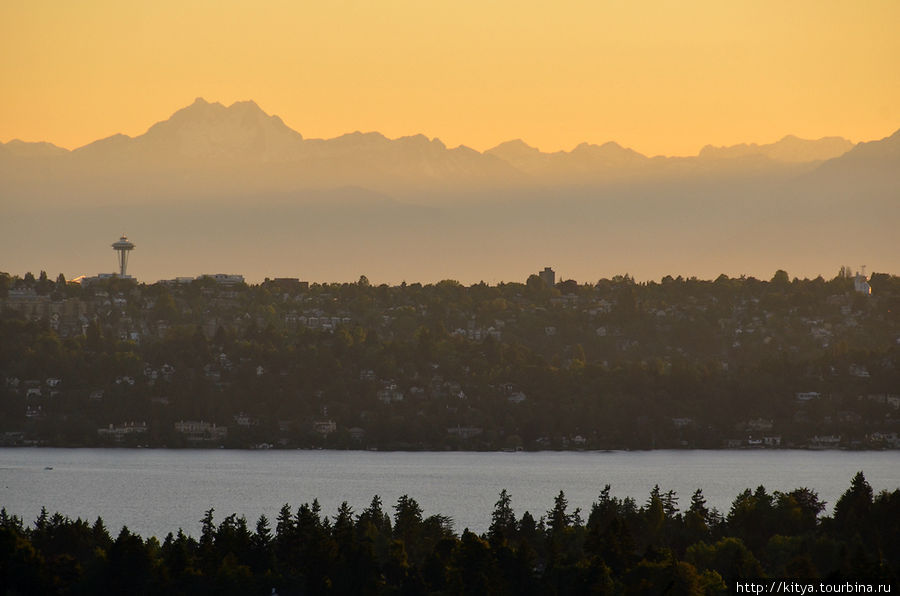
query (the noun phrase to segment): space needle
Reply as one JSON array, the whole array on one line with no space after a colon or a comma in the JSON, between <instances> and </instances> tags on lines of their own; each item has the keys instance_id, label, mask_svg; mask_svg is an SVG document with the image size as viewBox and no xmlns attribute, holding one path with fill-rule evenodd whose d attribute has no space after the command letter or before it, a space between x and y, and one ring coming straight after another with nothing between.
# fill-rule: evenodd
<instances>
[{"instance_id":1,"label":"space needle","mask_svg":"<svg viewBox=\"0 0 900 596\"><path fill-rule=\"evenodd\" d=\"M120 272L120 277L125 278L127 277L126 272L128 256L128 253L135 248L134 243L128 241L127 237L123 234L118 241L113 243L111 246L118 254L118 260Z\"/></svg>"}]
</instances>

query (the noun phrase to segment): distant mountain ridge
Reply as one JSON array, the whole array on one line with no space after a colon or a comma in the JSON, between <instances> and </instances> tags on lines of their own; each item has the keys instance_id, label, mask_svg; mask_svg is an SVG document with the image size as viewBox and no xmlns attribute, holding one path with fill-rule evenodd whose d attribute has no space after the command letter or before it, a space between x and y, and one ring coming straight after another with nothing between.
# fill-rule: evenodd
<instances>
[{"instance_id":1,"label":"distant mountain ridge","mask_svg":"<svg viewBox=\"0 0 900 596\"><path fill-rule=\"evenodd\" d=\"M765 156L777 161L801 163L815 161L822 161L839 157L854 147L852 141L839 137L826 137L816 140L801 139L792 135L787 135L777 142L765 145L749 144L742 144L725 147L714 147L710 145L705 146L699 153L699 158L718 159L724 159L744 157L752 155L758 155Z\"/></svg>"},{"instance_id":2,"label":"distant mountain ridge","mask_svg":"<svg viewBox=\"0 0 900 596\"><path fill-rule=\"evenodd\" d=\"M26 142L18 139L14 139L6 143L0 143L0 156L4 155L8 155L20 157L44 157L69 154L68 150L57 146L48 142Z\"/></svg>"},{"instance_id":3,"label":"distant mountain ridge","mask_svg":"<svg viewBox=\"0 0 900 596\"><path fill-rule=\"evenodd\" d=\"M300 156L304 138L301 133L290 128L276 115L268 115L252 100L236 102L227 107L218 102L209 102L199 96L193 103L173 113L170 118L152 125L144 134L134 138L119 134L96 141L75 149L72 153L95 153L110 147L120 149L132 143L145 150L164 145L168 149L175 147L179 158L246 157L255 155L249 149L257 149L256 156L267 160L286 161ZM709 145L703 147L697 157L719 159L763 155L777 161L804 162L833 159L855 147L852 141L839 137L826 137L816 140L809 140L787 135L777 142L761 145L753 143L721 147ZM611 141L599 145L583 142L569 152L545 153L515 138L483 152L523 165L530 159L576 157L584 161L596 157L598 164L619 165L624 162L646 161L648 157ZM69 153L66 149L45 142L29 143L16 139L0 146L19 155L34 156ZM391 140L376 132L364 133L354 132L331 139L308 139L307 144L320 145L355 138ZM429 140L422 134L394 139L401 142L410 139ZM432 140L445 148L438 138Z\"/></svg>"},{"instance_id":4,"label":"distant mountain ridge","mask_svg":"<svg viewBox=\"0 0 900 596\"><path fill-rule=\"evenodd\" d=\"M833 190L843 187L848 192L867 191L885 194L892 199L894 208L900 208L900 129L891 135L879 140L859 143L850 150L835 158L826 161L819 166L815 172L819 183Z\"/></svg>"},{"instance_id":5,"label":"distant mountain ridge","mask_svg":"<svg viewBox=\"0 0 900 596\"><path fill-rule=\"evenodd\" d=\"M285 124L278 116L266 114L254 101L236 102L229 106L199 98L134 138L119 133L70 151L45 143L26 143L16 140L0 145L0 188L8 199L69 196L79 199L110 197L122 198L207 197L275 193L293 193L353 186L394 197L425 197L434 194L484 193L604 185L626 182L659 183L669 180L714 180L798 176L843 157L850 166L833 165L828 168L860 167L858 162L877 161L884 149L870 143L856 145L838 136L806 141L790 135L768 145L744 144L727 147L706 146L694 157L649 157L611 141L600 145L581 143L572 150L545 153L517 138L482 152L463 146L449 148L439 139L418 135L390 139L377 132L354 132L330 139L308 139ZM890 152L883 157L893 165L899 158Z\"/></svg>"},{"instance_id":6,"label":"distant mountain ridge","mask_svg":"<svg viewBox=\"0 0 900 596\"><path fill-rule=\"evenodd\" d=\"M266 114L253 101L237 102L227 108L218 102L210 103L199 97L192 104L175 112L169 119L154 124L144 134L134 138L118 135L103 139L74 150L72 154L110 159L142 159L154 163L185 160L202 163L217 160L226 162L259 161L288 161L297 157L303 136L285 125L279 117Z\"/></svg>"},{"instance_id":7,"label":"distant mountain ridge","mask_svg":"<svg viewBox=\"0 0 900 596\"><path fill-rule=\"evenodd\" d=\"M581 180L587 177L601 177L618 176L626 172L633 172L649 163L649 158L629 148L625 148L614 142L607 142L601 145L581 143L570 152L561 151L552 153L545 153L517 139L499 145L486 151L485 154L498 157L509 163L521 171L541 179L549 179L557 183L567 179Z\"/></svg>"},{"instance_id":8,"label":"distant mountain ridge","mask_svg":"<svg viewBox=\"0 0 900 596\"><path fill-rule=\"evenodd\" d=\"M800 275L832 274L840 265L862 263L883 270L900 270L896 230L900 228L900 134L856 145L833 136L811 141L788 137L771 144L706 147L695 157L647 156L617 143L581 144L569 151L543 152L519 139L480 152L464 146L448 148L441 140L420 135L390 139L377 132L354 132L330 139L308 139L250 101L225 106L199 99L137 136L115 135L70 151L45 143L0 143L0 269L17 271L49 269L75 275L108 270L115 264L108 244L124 231L138 244L131 264L140 279L151 280L210 272L236 272L258 281L268 276L299 276L311 280L357 280L362 273L375 280L521 280L547 264L566 277L584 281L626 272L644 280L678 272L714 279L719 273L769 275L779 267Z\"/></svg>"}]
</instances>

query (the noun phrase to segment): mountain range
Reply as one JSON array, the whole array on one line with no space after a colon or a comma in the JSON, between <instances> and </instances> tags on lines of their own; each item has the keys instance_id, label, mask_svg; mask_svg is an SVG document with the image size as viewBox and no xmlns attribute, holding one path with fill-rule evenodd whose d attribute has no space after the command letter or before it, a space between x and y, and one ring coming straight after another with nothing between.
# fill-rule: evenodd
<instances>
[{"instance_id":1,"label":"mountain range","mask_svg":"<svg viewBox=\"0 0 900 596\"><path fill-rule=\"evenodd\" d=\"M745 144L728 147L705 146L695 157L649 157L611 141L600 145L583 143L568 152L545 153L521 140L508 141L482 153L464 146L449 149L438 139L419 135L390 139L376 132L347 134L331 139L307 139L249 100L227 106L200 98L135 138L118 134L69 151L47 143L26 143L16 140L0 145L0 171L6 202L19 197L66 201L70 197L90 203L112 197L163 200L168 196L196 198L251 193L294 193L345 187L360 187L407 201L425 203L437 196L490 192L499 190L528 191L550 187L565 188L606 185L625 181L641 183L689 179L751 178L800 176L837 159L842 163L827 168L871 170L881 160L889 176L900 142L898 133L879 142L857 144L835 136L810 141L789 136L767 145Z\"/></svg>"},{"instance_id":2,"label":"mountain range","mask_svg":"<svg viewBox=\"0 0 900 596\"><path fill-rule=\"evenodd\" d=\"M356 132L329 139L308 139L249 100L226 106L199 99L138 136L115 135L70 151L48 143L0 142L0 204L6 216L0 223L0 270L59 268L69 274L90 272L108 259L104 239L127 231L144 251L132 261L148 277L238 269L251 279L299 272L311 279L353 279L361 273L386 281L442 279L517 279L541 265L556 264L566 275L588 279L627 271L648 278L671 274L758 273L790 266L799 274L827 273L849 262L900 270L900 251L895 230L900 228L900 130L881 140L854 144L837 136L808 141L789 135L771 144L705 148L691 157L647 156L616 143L581 144L570 151L544 152L517 138L482 152L463 146L453 148L422 135L390 139L377 132Z\"/></svg>"}]
</instances>

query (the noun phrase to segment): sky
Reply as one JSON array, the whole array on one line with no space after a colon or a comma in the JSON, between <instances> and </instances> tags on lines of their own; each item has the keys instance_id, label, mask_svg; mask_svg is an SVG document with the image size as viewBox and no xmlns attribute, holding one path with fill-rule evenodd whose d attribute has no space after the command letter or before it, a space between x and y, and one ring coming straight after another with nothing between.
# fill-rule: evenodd
<instances>
[{"instance_id":1,"label":"sky","mask_svg":"<svg viewBox=\"0 0 900 596\"><path fill-rule=\"evenodd\" d=\"M560 1L411 0L237 1L5 0L0 7L0 140L47 141L71 149L119 132L134 136L200 97L226 104L251 99L308 138L329 138L357 130L378 131L392 138L420 133L481 151L516 137L545 151L569 150L581 142L601 143L612 140L648 155L695 155L705 144L769 143L790 133L805 138L840 135L855 142L884 138L900 126L900 1L799 0Z\"/></svg>"}]
</instances>

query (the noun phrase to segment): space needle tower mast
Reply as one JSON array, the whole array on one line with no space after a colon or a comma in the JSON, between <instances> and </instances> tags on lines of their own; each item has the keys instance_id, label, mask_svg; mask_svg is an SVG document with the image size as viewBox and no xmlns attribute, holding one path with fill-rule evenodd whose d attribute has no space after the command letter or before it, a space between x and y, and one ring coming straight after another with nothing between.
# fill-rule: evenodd
<instances>
[{"instance_id":1,"label":"space needle tower mast","mask_svg":"<svg viewBox=\"0 0 900 596\"><path fill-rule=\"evenodd\" d=\"M126 272L128 256L128 253L135 248L134 243L130 242L125 235L122 235L119 240L111 245L114 250L118 253L118 260L120 273L120 277L124 278L127 277Z\"/></svg>"}]
</instances>

